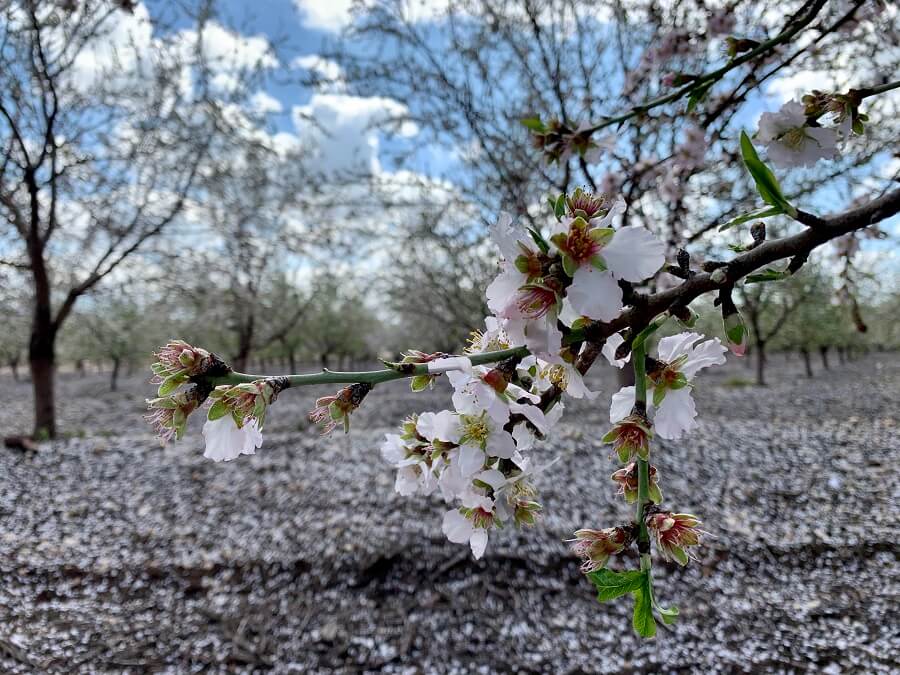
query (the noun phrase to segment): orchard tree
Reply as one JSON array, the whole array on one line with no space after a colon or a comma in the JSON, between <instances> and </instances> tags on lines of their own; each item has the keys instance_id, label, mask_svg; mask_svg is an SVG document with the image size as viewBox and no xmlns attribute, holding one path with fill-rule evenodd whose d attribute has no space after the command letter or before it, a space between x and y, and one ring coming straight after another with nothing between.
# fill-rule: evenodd
<instances>
[{"instance_id":1,"label":"orchard tree","mask_svg":"<svg viewBox=\"0 0 900 675\"><path fill-rule=\"evenodd\" d=\"M440 494L449 505L441 529L451 542L469 546L475 558L484 556L490 536L502 527L534 525L542 510L534 482L544 467L536 462L536 445L561 423L567 398L597 400L583 377L597 361L632 370L635 382L612 395L605 441L621 464L611 477L633 514L627 521L604 527L585 527L573 533L572 546L602 603L628 594L634 599L633 629L644 638L656 635L657 621L676 622L679 609L664 605L653 581L653 548L662 558L687 566L705 535L698 517L663 505L663 477L651 461L660 450L653 439L682 440L700 423L693 393L706 369L725 363L727 352L744 355L750 334L733 299L750 284L780 284L797 275L815 252L835 240L894 217L900 210L900 190L871 166L862 192L827 216L801 208L791 190L802 167L832 166L849 160L865 137L897 140L895 120L879 115L900 83L878 80L852 88L816 90L761 115L754 128L719 127L720 145L742 161L741 174L710 166L694 152L685 152L698 173L726 172L705 199L683 199L678 221L701 228L714 211L717 228L732 240L732 252L706 250L703 260L672 244L682 227L645 227L657 214L649 191L636 194L633 183L604 191L560 188L548 196L546 188L529 184L521 193L510 190L490 204L497 213L489 235L501 257L499 273L487 288L485 324L462 354L411 349L376 371L311 373L282 376L238 373L211 351L174 340L159 350L152 368L159 386L149 417L164 442L183 435L188 417L209 399L203 431L206 457L225 462L260 449L267 410L286 389L316 384L341 384L341 390L317 400L309 416L327 433L340 426L349 431L351 417L376 386L404 378L418 392L445 375L453 389L451 408L409 416L382 444L382 456L396 471L395 490L404 496ZM577 92L548 77L554 120L542 113L523 118L538 154L557 162L599 163L647 132L659 134L693 116L712 117L725 105L733 122L749 92L759 81L805 57L814 61L825 51L849 57L872 46L865 40L824 42L842 26L848 29L862 3L850 3L834 16L815 0L796 7L769 36L734 34L757 23L733 24L730 13L684 15L676 4L669 19L686 34L653 36L651 65L618 82L627 102L630 90L654 84L657 67L684 67L661 83L671 92L572 124L555 104L578 103ZM517 61L545 60L550 71L579 73L578 48L563 68L550 55L571 54L554 43L576 40L596 50L596 23L568 23L547 37L546 24L566 15L570 2L549 16L525 2L522 24L533 31ZM691 330L698 322L692 303L703 295L714 295L724 340ZM465 22L449 17L450 36L503 31L502 21ZM394 65L382 77L407 83L402 66L416 55L385 48ZM615 556L636 547L640 562L635 569L613 569ZM484 142L485 190L498 167ZM754 224L775 218L784 223L779 237ZM677 321L687 330L656 340L657 330ZM403 100L412 100L436 81L423 70L422 83ZM450 79L453 63L440 59L428 65ZM675 184L693 181L693 169L670 174ZM709 50L702 37L718 36L727 50ZM478 72L485 84L502 88L505 79ZM642 23L658 11L650 4L636 13ZM467 102L486 92L461 89L456 92ZM633 160L645 161L658 145L654 142ZM632 20L623 8L614 26ZM452 106L439 112L454 124ZM758 13L748 2L740 14ZM617 137L601 141L599 135L615 131ZM623 100L614 94L604 105Z\"/></svg>"},{"instance_id":2,"label":"orchard tree","mask_svg":"<svg viewBox=\"0 0 900 675\"><path fill-rule=\"evenodd\" d=\"M0 206L3 217L3 241L11 242L3 257L23 270L29 280L32 311L28 356L34 391L35 435L55 435L54 384L57 336L78 301L178 219L194 187L204 160L229 132L225 110L247 92L242 83L253 80L271 56L235 65L230 54L222 58L208 52L209 32L229 33L211 20L212 5L201 3L195 28L176 31L152 22L143 5L101 0L79 3L20 1L4 3L0 13Z\"/></svg>"}]
</instances>

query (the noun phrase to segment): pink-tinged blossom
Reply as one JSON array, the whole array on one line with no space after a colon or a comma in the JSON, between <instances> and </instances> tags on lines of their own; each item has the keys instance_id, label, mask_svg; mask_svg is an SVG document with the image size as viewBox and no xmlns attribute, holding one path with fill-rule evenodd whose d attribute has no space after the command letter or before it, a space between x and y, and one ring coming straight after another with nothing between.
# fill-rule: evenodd
<instances>
[{"instance_id":1,"label":"pink-tinged blossom","mask_svg":"<svg viewBox=\"0 0 900 675\"><path fill-rule=\"evenodd\" d=\"M837 146L837 134L834 129L808 126L804 107L802 103L793 100L784 104L778 112L761 114L757 138L766 145L769 159L776 167L787 168L812 165L821 159L835 159L840 155Z\"/></svg>"},{"instance_id":2,"label":"pink-tinged blossom","mask_svg":"<svg viewBox=\"0 0 900 675\"><path fill-rule=\"evenodd\" d=\"M214 420L207 420L202 431L205 441L204 457L217 461L231 461L242 454L255 455L255 450L261 446L263 438L256 421L253 417L240 427L230 414Z\"/></svg>"},{"instance_id":3,"label":"pink-tinged blossom","mask_svg":"<svg viewBox=\"0 0 900 675\"><path fill-rule=\"evenodd\" d=\"M484 554L488 541L488 530L494 526L494 500L471 492L463 500L463 508L450 510L445 514L442 526L442 530L449 541L454 543L469 544L475 559L480 559Z\"/></svg>"},{"instance_id":4,"label":"pink-tinged blossom","mask_svg":"<svg viewBox=\"0 0 900 675\"><path fill-rule=\"evenodd\" d=\"M349 432L349 415L356 410L373 386L366 383L356 383L342 389L335 395L321 397L316 400L314 409L310 411L308 417L310 421L322 426L322 435L326 435L335 429L339 422L343 424L345 432Z\"/></svg>"},{"instance_id":5,"label":"pink-tinged blossom","mask_svg":"<svg viewBox=\"0 0 900 675\"><path fill-rule=\"evenodd\" d=\"M651 276L664 264L664 245L646 229L639 226L630 226L615 230L610 226L614 217L625 209L622 199L612 201L607 198L576 191L578 208L570 208L571 215L555 225L551 240L561 255L564 271L573 279L566 291L566 301L577 315L604 321L613 320L622 310L622 291L617 284L618 279L637 283Z\"/></svg>"},{"instance_id":6,"label":"pink-tinged blossom","mask_svg":"<svg viewBox=\"0 0 900 675\"><path fill-rule=\"evenodd\" d=\"M600 530L588 529L580 529L575 532L575 538L571 540L573 552L583 560L581 571L586 574L597 571L605 566L610 556L621 553L631 541L632 537L628 530L620 527L613 527Z\"/></svg>"},{"instance_id":7,"label":"pink-tinged blossom","mask_svg":"<svg viewBox=\"0 0 900 675\"><path fill-rule=\"evenodd\" d=\"M164 397L186 382L192 377L204 373L211 364L213 358L211 354L203 349L194 347L181 340L175 340L168 343L158 351L154 353L156 360L150 367L154 375L151 379L151 383L159 384L158 396Z\"/></svg>"},{"instance_id":8,"label":"pink-tinged blossom","mask_svg":"<svg viewBox=\"0 0 900 675\"><path fill-rule=\"evenodd\" d=\"M694 515L666 512L652 514L645 520L651 535L655 537L658 550L666 559L675 561L684 567L694 555L686 549L699 545L703 531L697 527L700 523L699 519Z\"/></svg>"},{"instance_id":9,"label":"pink-tinged blossom","mask_svg":"<svg viewBox=\"0 0 900 675\"><path fill-rule=\"evenodd\" d=\"M188 390L167 396L154 399L146 400L150 413L144 417L155 428L162 445L166 444L174 439L180 439L185 431L188 416L201 404L196 398L196 391Z\"/></svg>"},{"instance_id":10,"label":"pink-tinged blossom","mask_svg":"<svg viewBox=\"0 0 900 675\"><path fill-rule=\"evenodd\" d=\"M454 407L461 414L476 415L486 412L491 419L502 425L508 421L510 403L523 399L536 403L540 401L539 397L514 384L509 383L507 377L497 368L492 369L482 366L475 366L468 372L457 370L448 371L447 376L454 389L452 399Z\"/></svg>"},{"instance_id":11,"label":"pink-tinged blossom","mask_svg":"<svg viewBox=\"0 0 900 675\"><path fill-rule=\"evenodd\" d=\"M648 397L647 406L648 414L653 423L653 431L663 438L674 440L696 427L696 408L691 393L693 379L702 368L725 363L726 347L716 338L697 343L703 337L700 333L686 332L659 340L657 365L648 372ZM609 420L614 423L624 419L631 414L635 399L634 386L623 388L612 397Z\"/></svg>"}]
</instances>

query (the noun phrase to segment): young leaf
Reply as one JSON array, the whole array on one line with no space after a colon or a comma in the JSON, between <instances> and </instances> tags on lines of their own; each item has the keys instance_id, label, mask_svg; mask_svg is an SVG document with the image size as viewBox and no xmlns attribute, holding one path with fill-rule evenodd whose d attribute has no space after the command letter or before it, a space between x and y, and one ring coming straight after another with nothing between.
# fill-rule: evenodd
<instances>
[{"instance_id":1,"label":"young leaf","mask_svg":"<svg viewBox=\"0 0 900 675\"><path fill-rule=\"evenodd\" d=\"M776 270L772 268L767 268L761 272L749 275L745 278L745 283L756 283L782 280L790 276L790 272Z\"/></svg>"},{"instance_id":2,"label":"young leaf","mask_svg":"<svg viewBox=\"0 0 900 675\"><path fill-rule=\"evenodd\" d=\"M554 208L554 214L558 221L565 213L566 203L566 196L564 193L559 195L555 203Z\"/></svg>"},{"instance_id":3,"label":"young leaf","mask_svg":"<svg viewBox=\"0 0 900 675\"><path fill-rule=\"evenodd\" d=\"M765 207L734 218L719 226L718 231L721 232L748 221L782 214L785 211L779 206Z\"/></svg>"},{"instance_id":4,"label":"young leaf","mask_svg":"<svg viewBox=\"0 0 900 675\"><path fill-rule=\"evenodd\" d=\"M652 594L649 576L645 575L641 587L632 592L635 602L633 617L633 627L637 634L644 638L654 637L656 633L656 623L653 616L652 605Z\"/></svg>"},{"instance_id":5,"label":"young leaf","mask_svg":"<svg viewBox=\"0 0 900 675\"><path fill-rule=\"evenodd\" d=\"M546 254L549 250L550 246L540 233L536 230L532 228L528 228L530 235L542 253Z\"/></svg>"},{"instance_id":6,"label":"young leaf","mask_svg":"<svg viewBox=\"0 0 900 675\"><path fill-rule=\"evenodd\" d=\"M606 569L601 569L587 575L598 591L598 600L603 603L639 589L643 586L646 572L639 570L634 570L623 572L616 572Z\"/></svg>"},{"instance_id":7,"label":"young leaf","mask_svg":"<svg viewBox=\"0 0 900 675\"><path fill-rule=\"evenodd\" d=\"M679 615L678 607L674 605L668 608L656 605L656 609L664 624L671 625L675 623Z\"/></svg>"},{"instance_id":8,"label":"young leaf","mask_svg":"<svg viewBox=\"0 0 900 675\"><path fill-rule=\"evenodd\" d=\"M546 131L546 127L542 121L539 117L528 117L520 120L521 124L531 131L536 132L542 132Z\"/></svg>"},{"instance_id":9,"label":"young leaf","mask_svg":"<svg viewBox=\"0 0 900 675\"><path fill-rule=\"evenodd\" d=\"M713 85L713 82L709 82L693 89L689 95L689 98L687 108L687 112L690 113L696 108L697 104L703 100Z\"/></svg>"},{"instance_id":10,"label":"young leaf","mask_svg":"<svg viewBox=\"0 0 900 675\"><path fill-rule=\"evenodd\" d=\"M789 204L783 195L778 181L770 169L760 160L748 135L742 131L740 143L743 159L756 184L758 192L764 201L774 207L780 207L784 213L796 213L795 209Z\"/></svg>"}]
</instances>

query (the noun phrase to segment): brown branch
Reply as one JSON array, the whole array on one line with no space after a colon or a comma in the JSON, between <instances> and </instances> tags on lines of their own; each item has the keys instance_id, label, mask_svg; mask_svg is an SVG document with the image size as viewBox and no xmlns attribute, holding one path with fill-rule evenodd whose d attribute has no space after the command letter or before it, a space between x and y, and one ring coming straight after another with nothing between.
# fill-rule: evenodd
<instances>
[{"instance_id":1,"label":"brown branch","mask_svg":"<svg viewBox=\"0 0 900 675\"><path fill-rule=\"evenodd\" d=\"M674 307L687 305L699 296L727 285L732 285L754 271L779 260L798 257L803 260L815 248L837 237L882 221L900 212L900 189L896 189L886 195L857 208L826 218L815 217L816 226L807 228L795 235L767 241L721 265L714 280L711 273L697 273L677 286L661 292L641 297L641 302L623 313L611 322L594 322L584 329L571 332L570 341L585 340L601 343L612 334L629 327L635 334L641 330L656 316ZM803 214L807 220L810 214Z\"/></svg>"}]
</instances>

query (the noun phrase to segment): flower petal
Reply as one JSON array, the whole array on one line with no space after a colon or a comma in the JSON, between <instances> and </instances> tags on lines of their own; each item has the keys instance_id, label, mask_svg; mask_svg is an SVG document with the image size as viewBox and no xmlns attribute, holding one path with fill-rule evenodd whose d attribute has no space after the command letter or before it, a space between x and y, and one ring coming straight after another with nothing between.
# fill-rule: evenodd
<instances>
[{"instance_id":1,"label":"flower petal","mask_svg":"<svg viewBox=\"0 0 900 675\"><path fill-rule=\"evenodd\" d=\"M617 317L622 309L622 291L613 277L609 272L601 272L589 265L579 267L574 276L572 283L567 291L567 297L571 306L579 315L602 321L609 321Z\"/></svg>"},{"instance_id":2,"label":"flower petal","mask_svg":"<svg viewBox=\"0 0 900 675\"><path fill-rule=\"evenodd\" d=\"M608 337L602 348L601 352L611 365L621 369L630 359L630 352L624 359L616 359L615 354L620 345L624 343L624 339L620 333L614 333Z\"/></svg>"},{"instance_id":3,"label":"flower petal","mask_svg":"<svg viewBox=\"0 0 900 675\"><path fill-rule=\"evenodd\" d=\"M476 560L481 558L485 552L488 541L488 534L486 529L482 528L477 528L473 533L469 541L473 555Z\"/></svg>"},{"instance_id":4,"label":"flower petal","mask_svg":"<svg viewBox=\"0 0 900 675\"><path fill-rule=\"evenodd\" d=\"M628 386L621 389L612 396L610 411L610 422L614 423L626 417L630 414L635 402L635 386Z\"/></svg>"},{"instance_id":5,"label":"flower petal","mask_svg":"<svg viewBox=\"0 0 900 675\"><path fill-rule=\"evenodd\" d=\"M474 528L471 522L456 509L454 509L445 513L442 526L442 530L448 540L454 543L468 543L470 538L473 534Z\"/></svg>"},{"instance_id":6,"label":"flower petal","mask_svg":"<svg viewBox=\"0 0 900 675\"><path fill-rule=\"evenodd\" d=\"M632 282L639 282L654 275L665 264L664 244L648 230L641 226L629 226L617 230L611 241L601 252L601 256L605 262L609 271L617 278Z\"/></svg>"},{"instance_id":7,"label":"flower petal","mask_svg":"<svg viewBox=\"0 0 900 675\"><path fill-rule=\"evenodd\" d=\"M696 425L695 419L697 414L690 387L685 387L681 389L668 391L666 396L654 414L653 423L655 432L661 437L672 440L679 439L684 433L693 429Z\"/></svg>"}]
</instances>

